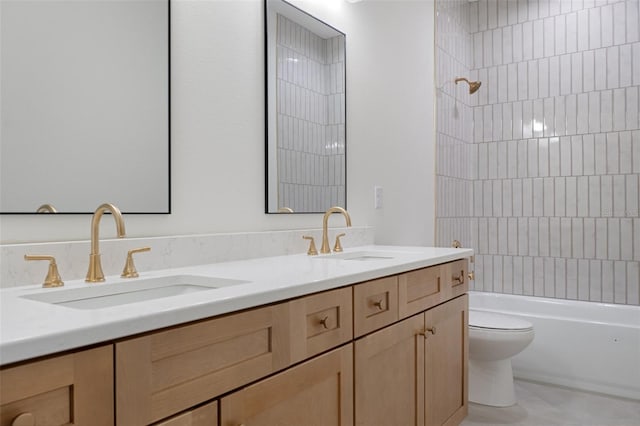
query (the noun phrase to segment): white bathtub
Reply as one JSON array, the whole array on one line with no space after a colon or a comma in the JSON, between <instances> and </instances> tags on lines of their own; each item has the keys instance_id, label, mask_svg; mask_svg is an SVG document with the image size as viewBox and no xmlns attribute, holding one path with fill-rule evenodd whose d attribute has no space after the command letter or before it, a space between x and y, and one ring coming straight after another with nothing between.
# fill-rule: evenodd
<instances>
[{"instance_id":1,"label":"white bathtub","mask_svg":"<svg viewBox=\"0 0 640 426\"><path fill-rule=\"evenodd\" d=\"M502 294L470 291L469 309L498 312L518 316L532 323L535 331L535 337L531 345L513 359L513 368L515 377L640 400L640 307L537 297L506 295Z\"/></svg>"}]
</instances>

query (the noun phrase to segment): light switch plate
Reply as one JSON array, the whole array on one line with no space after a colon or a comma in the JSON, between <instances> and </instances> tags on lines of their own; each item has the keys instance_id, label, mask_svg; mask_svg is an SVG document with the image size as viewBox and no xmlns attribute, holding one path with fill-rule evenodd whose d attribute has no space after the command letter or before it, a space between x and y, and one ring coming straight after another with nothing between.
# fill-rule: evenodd
<instances>
[{"instance_id":1,"label":"light switch plate","mask_svg":"<svg viewBox=\"0 0 640 426\"><path fill-rule=\"evenodd\" d=\"M383 204L383 188L380 186L374 186L374 208L377 209L381 209Z\"/></svg>"}]
</instances>

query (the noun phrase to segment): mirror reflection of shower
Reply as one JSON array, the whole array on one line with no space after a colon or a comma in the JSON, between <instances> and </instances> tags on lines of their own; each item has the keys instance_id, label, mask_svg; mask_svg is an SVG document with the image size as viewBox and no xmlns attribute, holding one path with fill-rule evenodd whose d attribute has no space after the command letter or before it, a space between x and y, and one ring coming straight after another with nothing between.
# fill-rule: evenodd
<instances>
[{"instance_id":1,"label":"mirror reflection of shower","mask_svg":"<svg viewBox=\"0 0 640 426\"><path fill-rule=\"evenodd\" d=\"M474 94L480 87L482 83L479 81L474 81L472 82L465 78L456 78L454 82L457 86L458 82L463 81L467 82L469 85L469 94Z\"/></svg>"}]
</instances>

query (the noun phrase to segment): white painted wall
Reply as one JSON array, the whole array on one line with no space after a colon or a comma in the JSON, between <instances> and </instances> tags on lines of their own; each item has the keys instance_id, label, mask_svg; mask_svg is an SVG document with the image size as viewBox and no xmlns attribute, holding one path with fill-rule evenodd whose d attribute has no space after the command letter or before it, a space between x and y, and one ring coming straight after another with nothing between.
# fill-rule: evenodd
<instances>
[{"instance_id":1,"label":"white painted wall","mask_svg":"<svg viewBox=\"0 0 640 426\"><path fill-rule=\"evenodd\" d=\"M321 226L321 215L264 215L264 100L263 3L259 0L172 0L172 215L129 215L125 217L128 235L134 237L243 231L295 229ZM338 0L308 0L296 3L347 33L347 114L348 207L354 224L376 226L376 243L433 245L434 221L433 19L433 1L374 1L351 4ZM5 216L0 216L0 243L82 240L89 239L90 216ZM373 209L373 185L384 187L384 208L377 211ZM106 216L102 236L109 239L116 233ZM333 217L330 224L343 226L339 217Z\"/></svg>"},{"instance_id":2,"label":"white painted wall","mask_svg":"<svg viewBox=\"0 0 640 426\"><path fill-rule=\"evenodd\" d=\"M376 242L384 244L433 245L435 200L434 183L435 178L434 83L433 49L434 43L433 1L374 1L353 4L350 26L347 30L347 102L348 116L347 163L348 175L347 188L349 208L355 208L376 230ZM382 185L384 208L373 211L373 185Z\"/></svg>"}]
</instances>

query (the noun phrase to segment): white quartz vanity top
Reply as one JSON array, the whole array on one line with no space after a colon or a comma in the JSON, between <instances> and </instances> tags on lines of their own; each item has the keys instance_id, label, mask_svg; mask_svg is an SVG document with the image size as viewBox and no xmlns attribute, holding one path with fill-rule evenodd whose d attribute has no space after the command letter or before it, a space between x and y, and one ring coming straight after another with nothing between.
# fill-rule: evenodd
<instances>
[{"instance_id":1,"label":"white quartz vanity top","mask_svg":"<svg viewBox=\"0 0 640 426\"><path fill-rule=\"evenodd\" d=\"M87 284L80 280L66 282L64 288L44 289L39 286L16 287L0 291L0 364L6 364L133 335L139 333L270 303L364 281L472 256L474 251L467 249L439 248L428 247L368 246L346 249L344 253L394 253L391 258L372 258L357 260L331 259L303 254L253 259L148 272L140 271L140 279L173 275L193 275L242 280L247 283L222 288L98 309L79 309L27 299L21 296L39 293L46 293L90 286L105 286L125 282L134 283L136 279L125 280L117 276L108 276L105 283Z\"/></svg>"}]
</instances>

